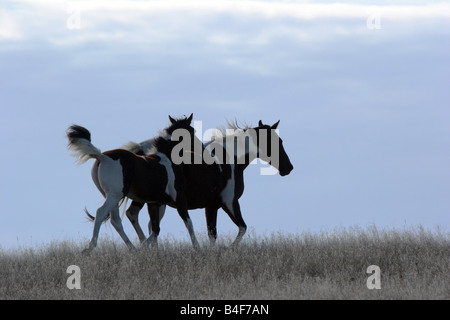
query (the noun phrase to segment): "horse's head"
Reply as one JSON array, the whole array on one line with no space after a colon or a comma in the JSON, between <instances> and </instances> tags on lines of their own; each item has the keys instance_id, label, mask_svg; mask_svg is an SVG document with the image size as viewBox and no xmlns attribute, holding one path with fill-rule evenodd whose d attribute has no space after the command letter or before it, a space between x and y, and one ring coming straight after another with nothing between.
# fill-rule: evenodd
<instances>
[{"instance_id":1,"label":"horse's head","mask_svg":"<svg viewBox=\"0 0 450 320\"><path fill-rule=\"evenodd\" d=\"M195 137L195 130L191 125L193 114L188 117L178 118L177 119L173 118L169 115L170 125L164 129L160 131L159 137L155 138L154 146L158 152L161 152L170 157L172 150L179 143L173 139L173 136L180 132L183 132L183 137L187 137L190 143L188 147L193 146L192 142L194 141Z\"/></svg>"},{"instance_id":2,"label":"horse's head","mask_svg":"<svg viewBox=\"0 0 450 320\"><path fill-rule=\"evenodd\" d=\"M174 119L169 114L170 126L164 130L171 139L167 139L166 154L170 154L172 162L176 164L185 163L193 163L195 157L201 157L203 148L202 141L198 139L195 134L195 130L191 125L193 114L188 117Z\"/></svg>"},{"instance_id":3,"label":"horse's head","mask_svg":"<svg viewBox=\"0 0 450 320\"><path fill-rule=\"evenodd\" d=\"M283 146L283 142L276 131L280 121L277 122L271 126L269 125L263 124L261 119L258 124L258 127L254 128L258 136L258 157L263 160L267 162L279 171L280 175L283 176L287 175L293 170L293 166Z\"/></svg>"},{"instance_id":4,"label":"horse's head","mask_svg":"<svg viewBox=\"0 0 450 320\"><path fill-rule=\"evenodd\" d=\"M175 130L182 129L186 130L191 134L195 134L195 131L191 124L193 118L193 114L192 113L189 117L179 118L178 119L172 118L169 114L170 126L165 129L167 133L167 134L171 136Z\"/></svg>"}]
</instances>

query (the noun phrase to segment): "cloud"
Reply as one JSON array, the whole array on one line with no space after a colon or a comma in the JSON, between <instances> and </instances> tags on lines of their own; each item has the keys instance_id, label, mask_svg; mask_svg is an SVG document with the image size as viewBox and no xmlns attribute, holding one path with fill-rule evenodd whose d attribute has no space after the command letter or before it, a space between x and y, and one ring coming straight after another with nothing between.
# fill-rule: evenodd
<instances>
[{"instance_id":1,"label":"cloud","mask_svg":"<svg viewBox=\"0 0 450 320\"><path fill-rule=\"evenodd\" d=\"M410 28L421 28L422 20L441 20L450 18L450 4L444 3L425 5L380 5L376 6L360 4L291 2L255 1L117 1L35 1L22 0L4 8L1 21L0 41L31 41L35 40L47 42L56 46L67 45L80 45L94 41L121 40L136 43L159 44L182 40L186 37L199 37L213 44L224 46L248 43L258 45L267 44L281 35L300 41L315 41L336 36L346 36L368 32L366 20L375 15L384 22L383 28L388 28L394 23L399 24L407 22ZM218 29L231 31L227 33L217 33ZM251 27L252 23L256 23L259 28ZM396 26L389 31L395 32Z\"/></svg>"},{"instance_id":2,"label":"cloud","mask_svg":"<svg viewBox=\"0 0 450 320\"><path fill-rule=\"evenodd\" d=\"M132 60L148 65L177 63L186 69L190 66L201 72L211 67L233 70L264 77L285 74L291 69L321 69L336 66L334 60L312 58L316 54L323 55L324 49L339 53L344 42L349 48L356 44L373 45L392 42L410 37L431 34L435 37L447 37L450 32L450 5L446 3L405 5L387 5L382 1L376 6L357 3L315 3L292 1L170 1L41 1L19 0L4 8L0 21L0 50L28 51L35 50L64 52L67 57L67 66L88 67L110 66Z\"/></svg>"}]
</instances>

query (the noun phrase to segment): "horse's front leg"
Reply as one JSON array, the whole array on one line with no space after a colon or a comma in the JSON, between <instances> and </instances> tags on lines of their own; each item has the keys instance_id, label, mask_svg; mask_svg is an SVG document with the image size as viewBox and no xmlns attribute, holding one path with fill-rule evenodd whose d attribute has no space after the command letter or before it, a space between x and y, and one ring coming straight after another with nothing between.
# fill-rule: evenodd
<instances>
[{"instance_id":1,"label":"horse's front leg","mask_svg":"<svg viewBox=\"0 0 450 320\"><path fill-rule=\"evenodd\" d=\"M215 244L217 237L217 232L216 228L217 220L217 214L218 208L206 207L205 210L206 221L207 225L208 235L210 241L210 245L211 247L215 246Z\"/></svg>"},{"instance_id":2,"label":"horse's front leg","mask_svg":"<svg viewBox=\"0 0 450 320\"><path fill-rule=\"evenodd\" d=\"M196 250L200 248L199 244L196 238L193 225L188 212L186 199L182 195L181 197L180 192L177 198L177 210L185 225L188 230L191 240L193 246Z\"/></svg>"},{"instance_id":3,"label":"horse's front leg","mask_svg":"<svg viewBox=\"0 0 450 320\"><path fill-rule=\"evenodd\" d=\"M232 247L236 247L239 243L246 232L247 227L242 217L239 203L236 199L230 204L226 204L222 207L224 210L229 216L234 223L238 226L239 230L237 235L235 239L232 244Z\"/></svg>"}]
</instances>

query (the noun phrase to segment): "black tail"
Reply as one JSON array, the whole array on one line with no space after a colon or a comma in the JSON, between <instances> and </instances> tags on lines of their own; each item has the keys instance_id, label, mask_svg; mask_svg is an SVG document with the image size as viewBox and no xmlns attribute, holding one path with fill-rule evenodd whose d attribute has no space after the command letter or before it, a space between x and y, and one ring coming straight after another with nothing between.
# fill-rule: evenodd
<instances>
[{"instance_id":1,"label":"black tail","mask_svg":"<svg viewBox=\"0 0 450 320\"><path fill-rule=\"evenodd\" d=\"M102 157L102 152L91 143L91 135L89 131L85 128L78 125L72 125L66 130L66 134L69 141L68 145L68 149L72 151L73 156L78 158L77 163L81 164L92 158L94 158L100 161Z\"/></svg>"},{"instance_id":2,"label":"black tail","mask_svg":"<svg viewBox=\"0 0 450 320\"><path fill-rule=\"evenodd\" d=\"M83 139L87 140L91 143L91 135L89 131L85 128L81 126L77 125L74 124L67 129L66 133L69 140L69 143L73 143L77 140L79 139Z\"/></svg>"}]
</instances>

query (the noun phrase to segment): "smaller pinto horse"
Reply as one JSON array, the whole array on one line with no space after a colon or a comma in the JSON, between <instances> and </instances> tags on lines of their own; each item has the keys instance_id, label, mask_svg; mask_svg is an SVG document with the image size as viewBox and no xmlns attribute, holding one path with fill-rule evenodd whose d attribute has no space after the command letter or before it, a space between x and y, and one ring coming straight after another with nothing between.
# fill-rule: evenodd
<instances>
[{"instance_id":1,"label":"smaller pinto horse","mask_svg":"<svg viewBox=\"0 0 450 320\"><path fill-rule=\"evenodd\" d=\"M77 157L80 164L91 158L96 159L92 171L92 179L99 190L105 198L104 204L97 210L95 219L92 239L84 252L88 252L96 247L100 227L102 222L109 214L111 218L111 223L129 248L133 250L136 249L125 233L122 224L119 214L119 203L126 197L142 203L153 203L158 206L169 204L177 208L178 213L183 220L189 232L194 249L199 247L188 212L185 192L186 188L181 166L173 165L170 159L172 150L178 142L171 140L171 136L176 129L185 129L193 140L195 136L194 129L191 125L193 114L188 118L174 119L169 116L170 124L154 142L155 154L147 156L142 156L123 149L118 149L102 152L92 144L90 132L86 128L76 125L70 126L67 131L67 135L69 142L68 147Z\"/></svg>"},{"instance_id":2,"label":"smaller pinto horse","mask_svg":"<svg viewBox=\"0 0 450 320\"><path fill-rule=\"evenodd\" d=\"M120 149L124 149L134 153L140 156L149 156L154 154L157 152L154 145L158 138L151 138L138 143L131 141L120 148ZM126 215L137 233L139 240L141 244L146 243L147 238L143 232L139 224L138 214L145 204L137 201L132 201L131 205L126 211ZM150 218L161 220L165 214L166 204L156 205L148 203L148 213ZM86 208L84 210L90 221L95 221L95 217L90 214ZM92 175L97 177L97 166L92 166ZM152 235L151 223L149 223L149 234ZM110 218L109 214L105 219L104 222ZM157 245L157 241L152 244ZM126 207L126 200L124 205Z\"/></svg>"}]
</instances>

